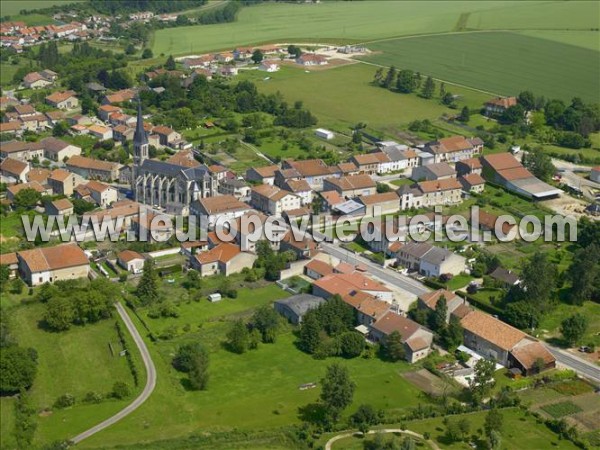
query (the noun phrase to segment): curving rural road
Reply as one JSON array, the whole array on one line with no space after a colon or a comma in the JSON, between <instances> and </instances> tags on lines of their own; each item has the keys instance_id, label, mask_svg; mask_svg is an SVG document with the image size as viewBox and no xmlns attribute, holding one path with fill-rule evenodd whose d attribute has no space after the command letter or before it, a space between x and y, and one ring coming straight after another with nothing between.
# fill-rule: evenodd
<instances>
[{"instance_id":1,"label":"curving rural road","mask_svg":"<svg viewBox=\"0 0 600 450\"><path fill-rule=\"evenodd\" d=\"M409 430L399 429L382 429L380 430L371 430L366 434L389 433L400 433L420 439L424 440L423 435L413 432ZM333 443L339 440L356 435L361 435L361 433L354 433L347 433L336 436L330 439L325 445L325 450L331 450ZM436 443L430 440L426 442L435 450L440 450Z\"/></svg>"},{"instance_id":2,"label":"curving rural road","mask_svg":"<svg viewBox=\"0 0 600 450\"><path fill-rule=\"evenodd\" d=\"M119 421L134 411L146 401L154 390L156 383L156 370L147 347L141 336L123 306L118 302L114 304L118 313L125 324L135 343L140 352L146 370L147 376L146 384L142 392L135 400L120 411L111 417L72 438L71 441L76 444Z\"/></svg>"}]
</instances>

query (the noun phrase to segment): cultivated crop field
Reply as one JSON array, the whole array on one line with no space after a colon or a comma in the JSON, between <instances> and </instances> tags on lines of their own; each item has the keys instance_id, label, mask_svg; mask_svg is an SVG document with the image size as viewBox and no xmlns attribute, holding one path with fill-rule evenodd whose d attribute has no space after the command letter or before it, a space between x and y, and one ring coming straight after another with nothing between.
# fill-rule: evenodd
<instances>
[{"instance_id":1,"label":"cultivated crop field","mask_svg":"<svg viewBox=\"0 0 600 450\"><path fill-rule=\"evenodd\" d=\"M438 78L503 95L513 95L522 90L529 89L540 95L562 98L567 101L576 96L592 101L600 98L600 75L599 52L582 47L510 32L492 32L470 33L430 36L382 41L368 45L371 50L382 52L362 59L378 64L415 70ZM598 40L599 33L593 33Z\"/></svg>"}]
</instances>

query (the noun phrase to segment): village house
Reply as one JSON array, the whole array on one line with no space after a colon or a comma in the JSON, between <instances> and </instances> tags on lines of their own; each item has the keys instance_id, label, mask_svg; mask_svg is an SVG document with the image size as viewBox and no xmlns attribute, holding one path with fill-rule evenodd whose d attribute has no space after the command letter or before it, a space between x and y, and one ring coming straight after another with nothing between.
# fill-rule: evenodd
<instances>
[{"instance_id":1,"label":"village house","mask_svg":"<svg viewBox=\"0 0 600 450\"><path fill-rule=\"evenodd\" d=\"M376 152L367 154L355 155L351 157L350 161L356 165L360 173L371 175L384 173L388 173L393 170L394 165L386 153L382 152Z\"/></svg>"},{"instance_id":2,"label":"village house","mask_svg":"<svg viewBox=\"0 0 600 450\"><path fill-rule=\"evenodd\" d=\"M17 252L17 256L19 265L19 271L24 281L31 286L37 286L48 282L52 283L59 280L67 280L81 278L87 278L90 270L89 260L83 250L75 244L65 244L52 247L43 247Z\"/></svg>"},{"instance_id":3,"label":"village house","mask_svg":"<svg viewBox=\"0 0 600 450\"><path fill-rule=\"evenodd\" d=\"M296 161L288 159L283 161L281 169L293 169L298 173L301 178L305 179L312 188L318 190L323 188L324 179L330 177L340 175L336 168L331 168L320 159L316 159Z\"/></svg>"},{"instance_id":4,"label":"village house","mask_svg":"<svg viewBox=\"0 0 600 450\"><path fill-rule=\"evenodd\" d=\"M295 325L301 324L303 318L309 310L314 309L327 301L320 297L309 294L298 294L287 298L275 301L273 306L276 311L290 322Z\"/></svg>"},{"instance_id":5,"label":"village house","mask_svg":"<svg viewBox=\"0 0 600 450\"><path fill-rule=\"evenodd\" d=\"M251 205L258 210L269 213L270 215L281 216L284 211L286 211L300 208L301 204L301 198L294 194L274 186L266 185L260 185L252 188L251 193Z\"/></svg>"},{"instance_id":6,"label":"village house","mask_svg":"<svg viewBox=\"0 0 600 450\"><path fill-rule=\"evenodd\" d=\"M66 198L55 200L48 202L45 206L45 211L47 215L62 216L68 216L74 214L74 207L70 200Z\"/></svg>"},{"instance_id":7,"label":"village house","mask_svg":"<svg viewBox=\"0 0 600 450\"><path fill-rule=\"evenodd\" d=\"M18 260L16 252L11 252L13 253L8 253L0 254L0 266L4 266L8 267L9 275L9 279L13 279L17 277L18 273Z\"/></svg>"},{"instance_id":8,"label":"village house","mask_svg":"<svg viewBox=\"0 0 600 450\"><path fill-rule=\"evenodd\" d=\"M222 243L207 251L196 254L190 261L191 266L199 272L201 276L210 276L220 274L227 276L232 274L241 272L245 267L251 267L256 259L256 255L246 252L242 252L237 245L230 243Z\"/></svg>"},{"instance_id":9,"label":"village house","mask_svg":"<svg viewBox=\"0 0 600 450\"><path fill-rule=\"evenodd\" d=\"M111 162L99 160L82 156L72 156L66 163L67 169L78 174L84 178L91 179L95 179L105 181L112 181L119 178L119 164Z\"/></svg>"},{"instance_id":10,"label":"village house","mask_svg":"<svg viewBox=\"0 0 600 450\"><path fill-rule=\"evenodd\" d=\"M392 307L387 301L380 300L365 292L361 291L354 291L342 297L343 301L353 308L356 314L357 322L361 325L368 327L385 315Z\"/></svg>"},{"instance_id":11,"label":"village house","mask_svg":"<svg viewBox=\"0 0 600 450\"><path fill-rule=\"evenodd\" d=\"M188 258L188 259L192 257L197 253L209 250L209 245L208 241L204 240L199 240L195 241L185 241L180 244L181 254Z\"/></svg>"},{"instance_id":12,"label":"village house","mask_svg":"<svg viewBox=\"0 0 600 450\"><path fill-rule=\"evenodd\" d=\"M396 213L400 210L400 200L397 193L394 191L374 194L361 196L356 200L365 206L365 216L378 216Z\"/></svg>"},{"instance_id":13,"label":"village house","mask_svg":"<svg viewBox=\"0 0 600 450\"><path fill-rule=\"evenodd\" d=\"M107 127L100 125L90 125L88 129L89 134L101 141L113 139L113 133L112 128Z\"/></svg>"},{"instance_id":14,"label":"village house","mask_svg":"<svg viewBox=\"0 0 600 450\"><path fill-rule=\"evenodd\" d=\"M321 208L322 212L331 212L339 206L345 202L345 200L338 191L333 190L331 191L323 191L318 193L321 203Z\"/></svg>"},{"instance_id":15,"label":"village house","mask_svg":"<svg viewBox=\"0 0 600 450\"><path fill-rule=\"evenodd\" d=\"M336 295L343 297L353 292L360 291L367 293L378 299L383 300L389 303L393 302L393 292L384 285L357 272L353 273L342 273L330 274L315 281L313 285L313 294L326 298Z\"/></svg>"},{"instance_id":16,"label":"village house","mask_svg":"<svg viewBox=\"0 0 600 450\"><path fill-rule=\"evenodd\" d=\"M418 308L428 311L434 311L440 299L445 298L447 310L446 317L446 323L450 322L450 317L454 316L460 319L470 312L471 309L467 301L461 297L445 289L438 289L438 290L419 295L417 304Z\"/></svg>"},{"instance_id":17,"label":"village house","mask_svg":"<svg viewBox=\"0 0 600 450\"><path fill-rule=\"evenodd\" d=\"M103 105L128 102L134 99L137 93L132 89L124 89L119 91L118 91L104 96L101 102Z\"/></svg>"},{"instance_id":18,"label":"village house","mask_svg":"<svg viewBox=\"0 0 600 450\"><path fill-rule=\"evenodd\" d=\"M143 272L143 268L145 260L143 256L139 253L131 250L124 250L119 252L117 256L117 264L129 272L135 274L139 274Z\"/></svg>"},{"instance_id":19,"label":"village house","mask_svg":"<svg viewBox=\"0 0 600 450\"><path fill-rule=\"evenodd\" d=\"M225 178L219 184L218 188L218 192L223 195L229 195L233 196L239 200L244 201L250 199L251 192L251 188L245 180L241 178Z\"/></svg>"},{"instance_id":20,"label":"village house","mask_svg":"<svg viewBox=\"0 0 600 450\"><path fill-rule=\"evenodd\" d=\"M23 161L29 161L43 158L44 154L43 149L40 143L18 141L0 142L0 156L2 159L7 158L11 158Z\"/></svg>"},{"instance_id":21,"label":"village house","mask_svg":"<svg viewBox=\"0 0 600 450\"><path fill-rule=\"evenodd\" d=\"M447 274L458 275L466 270L466 259L446 249L434 246L425 242L408 242L400 248L396 254L398 263L410 270L414 270L428 277L438 277L443 274Z\"/></svg>"},{"instance_id":22,"label":"village house","mask_svg":"<svg viewBox=\"0 0 600 450\"><path fill-rule=\"evenodd\" d=\"M27 174L27 182L31 182L35 181L41 185L47 184L48 177L50 176L51 172L50 170L43 168L31 168Z\"/></svg>"},{"instance_id":23,"label":"village house","mask_svg":"<svg viewBox=\"0 0 600 450\"><path fill-rule=\"evenodd\" d=\"M411 179L415 181L426 181L441 180L453 178L456 178L456 172L447 162L441 162L418 167L416 167L412 170Z\"/></svg>"},{"instance_id":24,"label":"village house","mask_svg":"<svg viewBox=\"0 0 600 450\"><path fill-rule=\"evenodd\" d=\"M556 360L544 345L521 331L489 315L477 310L473 310L460 321L464 331L464 345L484 357L493 359L498 363L508 368L517 368L524 375L536 374L539 364L544 369L556 367Z\"/></svg>"},{"instance_id":25,"label":"village house","mask_svg":"<svg viewBox=\"0 0 600 450\"><path fill-rule=\"evenodd\" d=\"M207 223L209 227L213 228L218 221L226 221L235 219L250 211L252 208L248 205L240 201L233 196L229 195L224 195L212 197L202 198L193 202L190 207L191 214L201 217L203 216L207 218Z\"/></svg>"},{"instance_id":26,"label":"village house","mask_svg":"<svg viewBox=\"0 0 600 450\"><path fill-rule=\"evenodd\" d=\"M159 136L159 141L162 146L174 147L177 142L181 141L181 135L174 130L168 127L164 126L157 126L152 129L152 133Z\"/></svg>"},{"instance_id":27,"label":"village house","mask_svg":"<svg viewBox=\"0 0 600 450\"><path fill-rule=\"evenodd\" d=\"M235 235L235 240L239 245L242 251L255 253L257 243L261 241L267 241L273 251L279 251L281 242L288 230L284 223L280 225L273 223L271 225L270 235L271 239L267 239L267 235L266 224L268 217L260 212L251 211L241 216L230 222L229 231ZM248 225L242 227L242 221Z\"/></svg>"},{"instance_id":28,"label":"village house","mask_svg":"<svg viewBox=\"0 0 600 450\"><path fill-rule=\"evenodd\" d=\"M174 227L172 221L166 216L156 214L146 209L145 213L141 213L137 216L132 218L131 223L131 229L140 241L149 242L165 242L174 235Z\"/></svg>"},{"instance_id":29,"label":"village house","mask_svg":"<svg viewBox=\"0 0 600 450\"><path fill-rule=\"evenodd\" d=\"M336 178L328 178L323 181L323 190L328 191L337 191L342 196L346 198L351 198L363 195L372 195L376 193L376 184L368 174L361 174L359 175Z\"/></svg>"},{"instance_id":30,"label":"village house","mask_svg":"<svg viewBox=\"0 0 600 450\"><path fill-rule=\"evenodd\" d=\"M461 161L456 162L455 167L456 173L457 171L458 176L463 176L475 173L481 175L482 173L482 166L481 162L479 158L468 158L470 159L465 159Z\"/></svg>"},{"instance_id":31,"label":"village house","mask_svg":"<svg viewBox=\"0 0 600 450\"><path fill-rule=\"evenodd\" d=\"M326 57L320 55L309 53L305 53L296 59L296 63L305 66L316 66L327 65L328 61Z\"/></svg>"},{"instance_id":32,"label":"village house","mask_svg":"<svg viewBox=\"0 0 600 450\"><path fill-rule=\"evenodd\" d=\"M38 132L45 131L48 127L48 119L45 115L40 113L37 113L34 115L23 117L19 120L22 122L22 129L27 131Z\"/></svg>"},{"instance_id":33,"label":"village house","mask_svg":"<svg viewBox=\"0 0 600 450\"><path fill-rule=\"evenodd\" d=\"M280 243L280 251L284 252L289 251L293 252L296 256L297 259L309 259L318 253L319 246L313 239L306 235L299 239L295 237L292 230L289 230L285 235L283 239Z\"/></svg>"},{"instance_id":34,"label":"village house","mask_svg":"<svg viewBox=\"0 0 600 450\"><path fill-rule=\"evenodd\" d=\"M290 179L288 180L284 180L278 183L276 179L276 185L282 189L291 192L300 197L302 206L311 204L313 199L313 191L312 189L306 180L302 179L298 180Z\"/></svg>"},{"instance_id":35,"label":"village house","mask_svg":"<svg viewBox=\"0 0 600 450\"><path fill-rule=\"evenodd\" d=\"M15 121L7 122L0 122L0 134L20 135L22 133L20 133L23 127L23 122L19 120L13 120Z\"/></svg>"},{"instance_id":36,"label":"village house","mask_svg":"<svg viewBox=\"0 0 600 450\"><path fill-rule=\"evenodd\" d=\"M68 90L70 91L55 92L45 98L46 103L53 107L60 109L74 109L79 106L79 102L74 91Z\"/></svg>"},{"instance_id":37,"label":"village house","mask_svg":"<svg viewBox=\"0 0 600 450\"><path fill-rule=\"evenodd\" d=\"M53 161L61 162L75 155L81 155L82 148L54 137L48 137L40 140L44 153L44 157Z\"/></svg>"},{"instance_id":38,"label":"village house","mask_svg":"<svg viewBox=\"0 0 600 450\"><path fill-rule=\"evenodd\" d=\"M64 111L49 111L45 113L46 117L49 125L53 127L60 122L66 119L66 116Z\"/></svg>"},{"instance_id":39,"label":"village house","mask_svg":"<svg viewBox=\"0 0 600 450\"><path fill-rule=\"evenodd\" d=\"M184 58L183 63L184 67L188 70L199 68L208 68L213 62L215 58L211 55L202 55L202 56L191 58Z\"/></svg>"},{"instance_id":40,"label":"village house","mask_svg":"<svg viewBox=\"0 0 600 450\"><path fill-rule=\"evenodd\" d=\"M264 71L270 73L276 72L280 70L280 67L278 62L273 60L263 60L259 66L259 70Z\"/></svg>"},{"instance_id":41,"label":"village house","mask_svg":"<svg viewBox=\"0 0 600 450\"><path fill-rule=\"evenodd\" d=\"M5 158L0 165L0 169L2 177L7 179L9 183L10 182L27 182L27 175L30 170L30 165L26 162L17 159L11 158Z\"/></svg>"},{"instance_id":42,"label":"village house","mask_svg":"<svg viewBox=\"0 0 600 450\"><path fill-rule=\"evenodd\" d=\"M35 181L24 183L14 185L7 188L6 193L6 197L10 202L14 202L16 195L23 190L28 189L32 189L41 194L42 195L51 195L52 191L49 187L43 186L39 183Z\"/></svg>"},{"instance_id":43,"label":"village house","mask_svg":"<svg viewBox=\"0 0 600 450\"><path fill-rule=\"evenodd\" d=\"M314 259L304 266L304 271L305 275L314 280L317 280L325 276L335 273L334 267L327 263L318 259Z\"/></svg>"},{"instance_id":44,"label":"village house","mask_svg":"<svg viewBox=\"0 0 600 450\"><path fill-rule=\"evenodd\" d=\"M105 104L107 105L101 105L98 109L97 114L100 119L105 122L108 122L111 115L115 113L122 113L123 111L121 107L116 106L109 104Z\"/></svg>"},{"instance_id":45,"label":"village house","mask_svg":"<svg viewBox=\"0 0 600 450\"><path fill-rule=\"evenodd\" d=\"M426 357L430 352L433 341L433 333L419 324L405 317L390 311L370 326L370 336L373 341L385 343L385 340L394 332L398 332L404 345L406 355L406 359L410 364Z\"/></svg>"},{"instance_id":46,"label":"village house","mask_svg":"<svg viewBox=\"0 0 600 450\"><path fill-rule=\"evenodd\" d=\"M16 106L20 104L19 100L13 97L5 96L0 96L0 110L3 111L7 109L8 107L12 106Z\"/></svg>"},{"instance_id":47,"label":"village house","mask_svg":"<svg viewBox=\"0 0 600 450\"><path fill-rule=\"evenodd\" d=\"M497 97L491 100L490 100L484 104L485 114L486 116L491 117L497 116L503 113L511 107L516 106L518 102L516 97Z\"/></svg>"},{"instance_id":48,"label":"village house","mask_svg":"<svg viewBox=\"0 0 600 450\"><path fill-rule=\"evenodd\" d=\"M419 165L419 159L417 153L412 149L404 145L397 144L395 145L382 147L382 151L386 154L389 159L389 163L388 164L390 172L396 172L414 168Z\"/></svg>"},{"instance_id":49,"label":"village house","mask_svg":"<svg viewBox=\"0 0 600 450\"><path fill-rule=\"evenodd\" d=\"M600 166L596 167L594 167L591 169L590 176L590 180L597 183L600 183Z\"/></svg>"},{"instance_id":50,"label":"village house","mask_svg":"<svg viewBox=\"0 0 600 450\"><path fill-rule=\"evenodd\" d=\"M38 72L32 72L25 75L23 79L23 86L28 89L39 89L47 87L53 85L53 80L45 77L42 73Z\"/></svg>"},{"instance_id":51,"label":"village house","mask_svg":"<svg viewBox=\"0 0 600 450\"><path fill-rule=\"evenodd\" d=\"M509 289L513 286L519 284L520 282L519 276L514 272L506 269L502 267L496 267L489 275L497 284L501 285L504 289Z\"/></svg>"},{"instance_id":52,"label":"village house","mask_svg":"<svg viewBox=\"0 0 600 450\"><path fill-rule=\"evenodd\" d=\"M75 187L83 181L83 178L75 173L62 169L54 169L51 173L47 180L48 184L51 188L54 195L61 195L70 196L74 193Z\"/></svg>"},{"instance_id":53,"label":"village house","mask_svg":"<svg viewBox=\"0 0 600 450\"><path fill-rule=\"evenodd\" d=\"M445 162L456 162L465 159L469 159L481 154L483 149L483 141L477 137L468 139L462 136L454 136L452 137L444 138L426 144L423 151L431 154L434 158L433 163Z\"/></svg>"},{"instance_id":54,"label":"village house","mask_svg":"<svg viewBox=\"0 0 600 450\"><path fill-rule=\"evenodd\" d=\"M485 187L485 181L482 176L476 173L471 173L471 174L460 176L458 180L462 186L464 191L468 193L480 193L484 191Z\"/></svg>"},{"instance_id":55,"label":"village house","mask_svg":"<svg viewBox=\"0 0 600 450\"><path fill-rule=\"evenodd\" d=\"M98 206L102 207L106 207L118 200L118 189L95 180L91 180L83 185L88 191L91 198Z\"/></svg>"}]
</instances>

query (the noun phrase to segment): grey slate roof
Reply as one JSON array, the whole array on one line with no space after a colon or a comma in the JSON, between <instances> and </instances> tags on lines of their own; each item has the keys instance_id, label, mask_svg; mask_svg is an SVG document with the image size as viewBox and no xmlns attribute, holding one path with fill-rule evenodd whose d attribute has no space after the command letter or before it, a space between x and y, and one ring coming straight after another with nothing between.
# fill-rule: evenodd
<instances>
[{"instance_id":1,"label":"grey slate roof","mask_svg":"<svg viewBox=\"0 0 600 450\"><path fill-rule=\"evenodd\" d=\"M281 305L283 305L290 309L293 313L300 317L302 317L308 311L317 307L321 304L327 302L324 298L315 296L310 294L298 294L285 299L278 300L274 303Z\"/></svg>"}]
</instances>

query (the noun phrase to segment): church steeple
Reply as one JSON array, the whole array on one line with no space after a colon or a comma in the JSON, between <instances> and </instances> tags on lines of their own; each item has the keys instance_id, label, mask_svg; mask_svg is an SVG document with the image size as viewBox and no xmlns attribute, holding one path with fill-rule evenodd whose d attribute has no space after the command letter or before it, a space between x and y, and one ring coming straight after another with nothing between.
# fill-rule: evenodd
<instances>
[{"instance_id":1,"label":"church steeple","mask_svg":"<svg viewBox=\"0 0 600 450\"><path fill-rule=\"evenodd\" d=\"M135 131L134 136L134 144L138 146L144 144L148 144L148 137L143 125L143 120L141 102L138 96L138 105L137 122Z\"/></svg>"}]
</instances>

